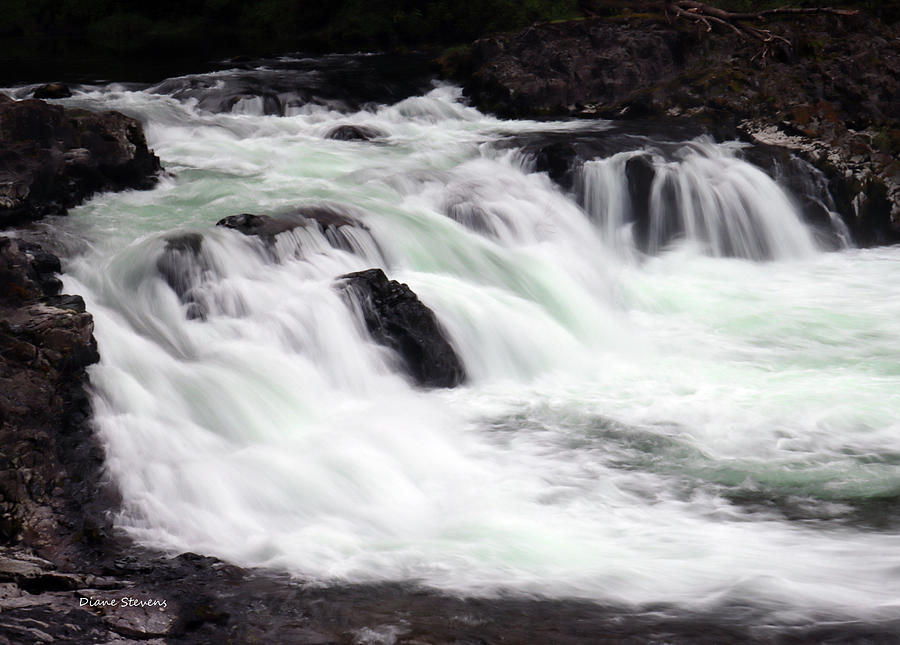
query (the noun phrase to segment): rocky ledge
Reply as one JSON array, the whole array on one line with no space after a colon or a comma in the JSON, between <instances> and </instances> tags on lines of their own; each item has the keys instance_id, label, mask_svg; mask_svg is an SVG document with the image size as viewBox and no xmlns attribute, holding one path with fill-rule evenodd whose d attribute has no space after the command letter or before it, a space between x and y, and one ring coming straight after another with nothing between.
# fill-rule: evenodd
<instances>
[{"instance_id":1,"label":"rocky ledge","mask_svg":"<svg viewBox=\"0 0 900 645\"><path fill-rule=\"evenodd\" d=\"M148 149L141 124L136 120L114 111L98 112L52 105L38 99L14 100L0 93L0 229L25 221L34 220L50 214L65 214L67 210L99 191L150 188L155 184L160 167L159 159Z\"/></svg>"},{"instance_id":2,"label":"rocky ledge","mask_svg":"<svg viewBox=\"0 0 900 645\"><path fill-rule=\"evenodd\" d=\"M858 244L900 243L900 24L889 25L871 16L807 16L789 21L768 21L765 26L791 42L763 54L758 41L744 39L727 29L708 31L657 14L626 14L534 26L519 33L498 35L479 40L468 50L443 57L445 73L464 82L467 93L478 107L507 116L573 116L623 119L689 117L703 122L718 139L743 138L754 142L786 147L824 171L850 230L859 233Z\"/></svg>"}]
</instances>

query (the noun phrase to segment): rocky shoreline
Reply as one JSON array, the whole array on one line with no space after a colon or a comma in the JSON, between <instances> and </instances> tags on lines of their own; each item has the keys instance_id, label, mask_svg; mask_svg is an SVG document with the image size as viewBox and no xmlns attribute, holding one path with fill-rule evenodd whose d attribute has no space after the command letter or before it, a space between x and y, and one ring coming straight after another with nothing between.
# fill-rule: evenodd
<instances>
[{"instance_id":1,"label":"rocky shoreline","mask_svg":"<svg viewBox=\"0 0 900 645\"><path fill-rule=\"evenodd\" d=\"M140 122L115 112L95 113L64 108L33 99L17 101L0 94L0 230L19 224L19 228L0 238L0 435L4 449L0 461L0 540L2 544L29 550L66 567L83 560L85 550L102 541L109 531L105 513L117 503L113 489L103 482L103 454L90 425L86 367L100 360L91 317L81 296L61 295L60 260L36 242L24 224L51 214L62 214L97 191L152 187L161 164L147 147Z\"/></svg>"}]
</instances>

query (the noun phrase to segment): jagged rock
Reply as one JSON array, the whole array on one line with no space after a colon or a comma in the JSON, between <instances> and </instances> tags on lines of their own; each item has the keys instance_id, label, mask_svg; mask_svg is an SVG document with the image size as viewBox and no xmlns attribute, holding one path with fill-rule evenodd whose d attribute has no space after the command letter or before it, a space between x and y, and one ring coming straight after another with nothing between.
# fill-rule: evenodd
<instances>
[{"instance_id":1,"label":"jagged rock","mask_svg":"<svg viewBox=\"0 0 900 645\"><path fill-rule=\"evenodd\" d=\"M106 524L95 505L100 501L102 452L86 422L90 407L85 390L85 367L99 359L92 320L79 296L61 296L48 294L46 273L59 266L58 260L36 245L0 237L0 443L4 447L0 455L0 544L24 544L47 555L67 557L75 547L69 533L80 530L85 545L90 543L96 528ZM41 584L49 587L63 581L47 578Z\"/></svg>"},{"instance_id":2,"label":"jagged rock","mask_svg":"<svg viewBox=\"0 0 900 645\"><path fill-rule=\"evenodd\" d=\"M20 221L38 219L48 214L65 214L68 209L101 190L144 189L154 186L160 166L159 159L148 149L141 124L136 120L116 112L96 113L81 109L68 109L33 99L14 101L3 95L0 101L0 229Z\"/></svg>"},{"instance_id":3,"label":"jagged rock","mask_svg":"<svg viewBox=\"0 0 900 645\"><path fill-rule=\"evenodd\" d=\"M71 91L67 85L60 83L49 83L38 87L34 90L32 96L36 99L57 99L66 98L72 96Z\"/></svg>"},{"instance_id":4,"label":"jagged rock","mask_svg":"<svg viewBox=\"0 0 900 645\"><path fill-rule=\"evenodd\" d=\"M366 126L350 125L345 124L337 126L332 129L326 134L326 138L335 140L348 141L367 141L384 136L382 132L374 128Z\"/></svg>"},{"instance_id":5,"label":"jagged rock","mask_svg":"<svg viewBox=\"0 0 900 645\"><path fill-rule=\"evenodd\" d=\"M370 269L365 271L347 274L340 277L340 286L359 309L367 329L375 341L395 351L416 383L428 387L453 387L462 383L466 377L465 370L459 358L445 337L433 312L418 299L408 286L388 279L381 269Z\"/></svg>"}]
</instances>

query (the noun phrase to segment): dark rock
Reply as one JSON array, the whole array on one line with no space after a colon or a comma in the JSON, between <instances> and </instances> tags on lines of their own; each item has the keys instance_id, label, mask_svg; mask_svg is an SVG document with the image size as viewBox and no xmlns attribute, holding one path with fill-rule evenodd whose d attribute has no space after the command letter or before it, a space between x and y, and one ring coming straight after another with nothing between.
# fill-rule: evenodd
<instances>
[{"instance_id":1,"label":"dark rock","mask_svg":"<svg viewBox=\"0 0 900 645\"><path fill-rule=\"evenodd\" d=\"M166 239L166 251L182 251L196 256L201 252L203 243L203 238L201 234L192 232L171 236Z\"/></svg>"},{"instance_id":2,"label":"dark rock","mask_svg":"<svg viewBox=\"0 0 900 645\"><path fill-rule=\"evenodd\" d=\"M367 141L384 136L382 132L374 128L366 126L348 125L339 125L332 129L326 134L326 138L331 139L345 141Z\"/></svg>"},{"instance_id":3,"label":"dark rock","mask_svg":"<svg viewBox=\"0 0 900 645\"><path fill-rule=\"evenodd\" d=\"M59 258L52 254L47 252L37 244L28 242L19 241L17 244L20 250L25 252L26 256L30 259L32 267L39 274L49 274L61 272L61 264Z\"/></svg>"},{"instance_id":4,"label":"dark rock","mask_svg":"<svg viewBox=\"0 0 900 645\"><path fill-rule=\"evenodd\" d=\"M843 171L823 163L823 170L837 209L843 214L848 214L844 218L856 244L862 247L868 247L889 244L900 244L900 218L896 217L896 194L892 200L885 182L878 177L867 176L859 177L848 177Z\"/></svg>"},{"instance_id":5,"label":"dark rock","mask_svg":"<svg viewBox=\"0 0 900 645\"><path fill-rule=\"evenodd\" d=\"M42 292L39 286L39 277L27 255L20 250L16 240L0 236L0 302L5 302L9 306L39 298Z\"/></svg>"},{"instance_id":6,"label":"dark rock","mask_svg":"<svg viewBox=\"0 0 900 645\"><path fill-rule=\"evenodd\" d=\"M349 229L364 233L373 248L378 249L377 243L371 235L368 228L357 218L336 205L312 205L300 207L289 212L273 215L241 214L227 217L217 222L217 226L234 229L248 236L257 236L270 246L278 234L302 227L314 229L324 236L330 245L334 248L363 255L365 251Z\"/></svg>"},{"instance_id":7,"label":"dark rock","mask_svg":"<svg viewBox=\"0 0 900 645\"><path fill-rule=\"evenodd\" d=\"M102 453L86 421L89 405L84 390L86 366L99 360L91 316L85 312L83 300L77 296L46 296L37 270L55 269L59 262L36 245L0 237L0 413L0 488L0 544L22 544L46 554L63 556L76 550L69 533L92 522L103 525L95 505L100 489ZM40 585L56 585L47 577Z\"/></svg>"},{"instance_id":8,"label":"dark rock","mask_svg":"<svg viewBox=\"0 0 900 645\"><path fill-rule=\"evenodd\" d=\"M643 21L632 28L620 22L583 21L535 26L512 36L494 36L475 42L473 50L477 70L466 84L466 91L480 106L493 109L506 116L564 114L577 112L587 104L598 105L604 113L618 113L634 99L636 89L654 84L677 72L689 35L654 21Z\"/></svg>"},{"instance_id":9,"label":"dark rock","mask_svg":"<svg viewBox=\"0 0 900 645\"><path fill-rule=\"evenodd\" d=\"M656 174L649 156L645 155L634 156L626 162L625 171L628 184L628 190L631 213L634 223L633 235L638 248L645 251L649 249L650 223L651 218L650 209L651 189ZM668 237L663 244L667 243L672 238ZM679 231L672 233L673 238Z\"/></svg>"},{"instance_id":10,"label":"dark rock","mask_svg":"<svg viewBox=\"0 0 900 645\"><path fill-rule=\"evenodd\" d=\"M416 383L428 387L453 387L462 383L466 377L463 365L444 335L433 312L418 299L408 286L388 279L381 269L371 269L341 276L341 287L359 309L367 329L375 341L395 351Z\"/></svg>"},{"instance_id":11,"label":"dark rock","mask_svg":"<svg viewBox=\"0 0 900 645\"><path fill-rule=\"evenodd\" d=\"M434 73L432 57L429 53L406 52L402 54L347 55L297 59L272 58L229 62L230 69L221 69L212 74L175 74L155 87L159 93L172 96L179 100L195 99L199 109L212 112L232 112L238 103L247 101L251 107L264 113L284 115L299 106L317 104L349 114L377 105L394 104L410 96L418 96L430 90Z\"/></svg>"},{"instance_id":12,"label":"dark rock","mask_svg":"<svg viewBox=\"0 0 900 645\"><path fill-rule=\"evenodd\" d=\"M72 96L71 91L67 85L60 83L50 83L37 87L32 94L33 98L38 99L60 99Z\"/></svg>"},{"instance_id":13,"label":"dark rock","mask_svg":"<svg viewBox=\"0 0 900 645\"><path fill-rule=\"evenodd\" d=\"M208 273L212 268L206 257L202 254L203 238L199 233L190 232L168 237L163 251L156 263L157 270L183 303L187 305L186 316L190 319L205 320L208 314L207 306L197 298L196 290L203 282Z\"/></svg>"},{"instance_id":14,"label":"dark rock","mask_svg":"<svg viewBox=\"0 0 900 645\"><path fill-rule=\"evenodd\" d=\"M81 314L86 313L86 306L82 297L78 295L56 295L47 297L43 300L48 306L66 310Z\"/></svg>"},{"instance_id":15,"label":"dark rock","mask_svg":"<svg viewBox=\"0 0 900 645\"><path fill-rule=\"evenodd\" d=\"M95 113L80 109L68 109L33 99L14 101L5 97L0 102L0 229L22 220L35 220L49 214L65 214L68 209L101 190L144 189L154 186L160 166L159 160L147 147L142 127L138 121L116 112Z\"/></svg>"},{"instance_id":16,"label":"dark rock","mask_svg":"<svg viewBox=\"0 0 900 645\"><path fill-rule=\"evenodd\" d=\"M19 241L18 246L19 250L23 251L30 262L34 277L45 296L56 296L62 290L62 281L54 275L62 270L58 257L45 251L37 244Z\"/></svg>"},{"instance_id":17,"label":"dark rock","mask_svg":"<svg viewBox=\"0 0 900 645\"><path fill-rule=\"evenodd\" d=\"M43 293L48 296L57 296L61 291L63 286L62 281L54 276L48 276L44 277L41 277L40 284Z\"/></svg>"},{"instance_id":18,"label":"dark rock","mask_svg":"<svg viewBox=\"0 0 900 645\"><path fill-rule=\"evenodd\" d=\"M565 141L558 141L542 147L538 152L535 159L535 169L539 172L546 172L552 180L563 188L570 189L573 185L573 171L578 154L573 143Z\"/></svg>"},{"instance_id":19,"label":"dark rock","mask_svg":"<svg viewBox=\"0 0 900 645\"><path fill-rule=\"evenodd\" d=\"M227 111L234 111L234 107L246 101L251 104L256 104L257 100L261 108L262 114L273 116L284 116L285 112L285 107L281 100L277 95L270 92L263 92L260 94L240 94L230 97L224 101L223 106Z\"/></svg>"},{"instance_id":20,"label":"dark rock","mask_svg":"<svg viewBox=\"0 0 900 645\"><path fill-rule=\"evenodd\" d=\"M579 189L578 172L584 162L609 157L620 152L662 147L675 150L686 142L708 132L703 124L688 118L668 119L603 123L596 129L585 128L570 132L531 132L508 137L493 144L501 148L519 148L532 159L535 171L546 172L554 182L567 191Z\"/></svg>"},{"instance_id":21,"label":"dark rock","mask_svg":"<svg viewBox=\"0 0 900 645\"><path fill-rule=\"evenodd\" d=\"M239 231L245 235L270 238L282 232L288 231L301 225L301 221L288 221L265 215L257 215L245 213L226 217L218 221L215 225Z\"/></svg>"}]
</instances>

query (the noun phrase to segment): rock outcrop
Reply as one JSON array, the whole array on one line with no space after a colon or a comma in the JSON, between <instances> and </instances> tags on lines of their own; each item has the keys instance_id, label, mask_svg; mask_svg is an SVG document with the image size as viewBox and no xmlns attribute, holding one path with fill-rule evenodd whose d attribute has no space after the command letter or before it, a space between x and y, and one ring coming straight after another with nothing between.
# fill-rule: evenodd
<instances>
[{"instance_id":1,"label":"rock outcrop","mask_svg":"<svg viewBox=\"0 0 900 645\"><path fill-rule=\"evenodd\" d=\"M4 237L0 238L0 447L0 543L23 546L63 560L74 556L76 534L83 547L104 531L101 506L110 500L103 500L100 476L103 455L86 422L90 411L85 388L85 368L99 358L93 332L93 322L80 296L57 295L61 285L52 274L59 269L59 260L36 246Z\"/></svg>"},{"instance_id":2,"label":"rock outcrop","mask_svg":"<svg viewBox=\"0 0 900 645\"><path fill-rule=\"evenodd\" d=\"M38 219L49 214L64 214L71 208L98 191L149 188L154 185L160 165L159 159L148 149L141 124L134 119L113 111L99 113L53 105L34 99L16 101L0 94L0 229L19 222Z\"/></svg>"},{"instance_id":3,"label":"rock outcrop","mask_svg":"<svg viewBox=\"0 0 900 645\"><path fill-rule=\"evenodd\" d=\"M843 217L861 245L900 242L900 24L889 25L869 16L846 17L818 16L766 25L790 39L793 47L782 47L761 62L758 41L748 41L727 30L707 32L660 15L625 15L534 26L520 33L488 37L474 43L466 65L455 65L454 71L462 70L467 93L479 107L507 116L565 115L614 118L691 117L704 123L712 134L721 139L740 137L758 143L787 146L824 172ZM547 170L565 177L566 169L550 165Z\"/></svg>"},{"instance_id":4,"label":"rock outcrop","mask_svg":"<svg viewBox=\"0 0 900 645\"><path fill-rule=\"evenodd\" d=\"M432 310L423 304L407 285L388 279L381 269L370 269L365 271L347 274L340 277L340 286L348 295L351 301L360 311L367 330L376 342L393 350L402 361L408 373L418 385L426 387L453 387L465 381L466 373L461 361L445 337Z\"/></svg>"}]
</instances>

